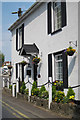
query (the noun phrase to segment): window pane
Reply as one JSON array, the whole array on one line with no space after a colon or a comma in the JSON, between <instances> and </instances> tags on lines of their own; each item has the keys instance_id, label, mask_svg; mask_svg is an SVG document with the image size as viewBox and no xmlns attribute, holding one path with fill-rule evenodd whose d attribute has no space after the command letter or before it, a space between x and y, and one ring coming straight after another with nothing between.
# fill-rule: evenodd
<instances>
[{"instance_id":1,"label":"window pane","mask_svg":"<svg viewBox=\"0 0 80 120\"><path fill-rule=\"evenodd\" d=\"M20 28L19 31L19 48L23 47L22 46L22 28Z\"/></svg>"},{"instance_id":2,"label":"window pane","mask_svg":"<svg viewBox=\"0 0 80 120\"><path fill-rule=\"evenodd\" d=\"M63 80L63 67L62 58L62 54L58 54L60 55L56 55L55 58L55 79L58 80Z\"/></svg>"}]
</instances>

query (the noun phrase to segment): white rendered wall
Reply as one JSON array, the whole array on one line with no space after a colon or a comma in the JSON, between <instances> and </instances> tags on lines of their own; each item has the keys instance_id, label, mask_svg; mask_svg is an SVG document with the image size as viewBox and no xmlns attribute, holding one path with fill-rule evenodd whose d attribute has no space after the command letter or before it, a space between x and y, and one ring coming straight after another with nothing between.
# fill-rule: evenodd
<instances>
[{"instance_id":1,"label":"white rendered wall","mask_svg":"<svg viewBox=\"0 0 80 120\"><path fill-rule=\"evenodd\" d=\"M47 7L46 3L44 3L41 5L33 12L23 21L24 23L24 44L30 44L35 43L39 49L40 51L39 55L41 55L41 51L42 52L41 61L40 70L41 78L38 79L38 83L39 85L47 82L48 80L48 54L51 53L57 52L62 50L68 47L69 47L69 41L78 41L78 3L76 2L68 2L67 4L66 2L67 8L67 26L61 29L63 30L57 33L52 35L48 35L47 32ZM75 55L73 57L73 63L71 63L73 68L72 67L72 71L69 70L70 73L69 78L69 85L72 86L77 85L78 83L78 60L77 53L75 53ZM13 31L13 35L14 33L12 40L13 43L12 48L12 63L18 62L22 60L23 58L20 56L19 56L15 46L16 42L16 38L15 31ZM78 99L78 93L77 89L74 89L76 93L76 99ZM75 49L77 50L76 46ZM20 26L19 24L18 28ZM76 55L76 59L75 57ZM74 63L74 67L73 65Z\"/></svg>"}]
</instances>

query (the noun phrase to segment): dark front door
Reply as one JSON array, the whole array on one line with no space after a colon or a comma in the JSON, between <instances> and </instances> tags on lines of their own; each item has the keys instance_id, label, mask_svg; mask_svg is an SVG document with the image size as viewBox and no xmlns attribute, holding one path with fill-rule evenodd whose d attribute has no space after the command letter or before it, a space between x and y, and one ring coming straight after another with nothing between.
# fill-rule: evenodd
<instances>
[{"instance_id":1,"label":"dark front door","mask_svg":"<svg viewBox=\"0 0 80 120\"><path fill-rule=\"evenodd\" d=\"M19 67L19 93L20 91L20 87L22 86L22 82L24 82L24 65L20 64Z\"/></svg>"},{"instance_id":2,"label":"dark front door","mask_svg":"<svg viewBox=\"0 0 80 120\"><path fill-rule=\"evenodd\" d=\"M38 82L37 81L37 66L38 65L34 64L34 81Z\"/></svg>"}]
</instances>

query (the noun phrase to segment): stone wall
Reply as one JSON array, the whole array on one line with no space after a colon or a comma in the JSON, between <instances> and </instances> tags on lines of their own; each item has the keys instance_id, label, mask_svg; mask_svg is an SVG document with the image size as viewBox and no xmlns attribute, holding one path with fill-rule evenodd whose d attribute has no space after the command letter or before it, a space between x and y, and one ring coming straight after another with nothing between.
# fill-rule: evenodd
<instances>
[{"instance_id":1,"label":"stone wall","mask_svg":"<svg viewBox=\"0 0 80 120\"><path fill-rule=\"evenodd\" d=\"M51 105L51 111L58 113L62 115L69 116L74 118L78 118L79 117L80 119L80 106L75 104L70 103L66 103L62 104L63 103L58 103L52 102Z\"/></svg>"},{"instance_id":2,"label":"stone wall","mask_svg":"<svg viewBox=\"0 0 80 120\"><path fill-rule=\"evenodd\" d=\"M48 100L39 98L40 97L35 96L31 96L31 102L39 106L46 108L48 108Z\"/></svg>"},{"instance_id":3,"label":"stone wall","mask_svg":"<svg viewBox=\"0 0 80 120\"><path fill-rule=\"evenodd\" d=\"M68 117L69 116L71 118L80 118L80 106L76 104L68 103L63 103L65 104L53 102L52 101L50 110L54 112ZM31 96L30 98L30 102L38 106L48 109L48 100L39 98L40 97L35 96ZM27 100L28 102L28 96L27 95L18 93L17 96L17 98Z\"/></svg>"}]
</instances>

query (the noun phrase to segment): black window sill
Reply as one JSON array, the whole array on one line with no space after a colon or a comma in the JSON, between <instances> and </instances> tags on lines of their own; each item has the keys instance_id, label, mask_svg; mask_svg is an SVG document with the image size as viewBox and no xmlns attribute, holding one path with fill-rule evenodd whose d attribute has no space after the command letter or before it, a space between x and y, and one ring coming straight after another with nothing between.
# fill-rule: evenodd
<instances>
[{"instance_id":1,"label":"black window sill","mask_svg":"<svg viewBox=\"0 0 80 120\"><path fill-rule=\"evenodd\" d=\"M61 31L62 31L62 28L61 28L57 30L50 34L52 35L56 34Z\"/></svg>"}]
</instances>

